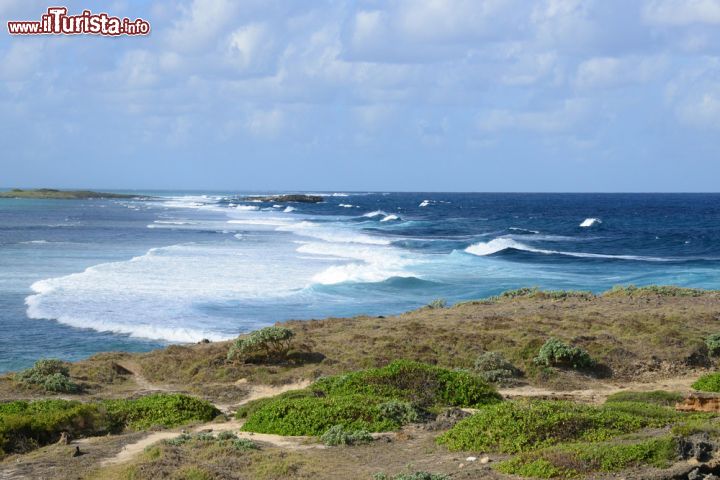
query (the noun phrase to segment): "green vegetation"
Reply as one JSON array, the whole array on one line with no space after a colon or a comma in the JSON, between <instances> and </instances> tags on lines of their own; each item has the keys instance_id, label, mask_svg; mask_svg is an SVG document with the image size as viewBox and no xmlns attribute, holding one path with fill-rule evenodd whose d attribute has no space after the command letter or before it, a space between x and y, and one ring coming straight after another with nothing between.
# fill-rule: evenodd
<instances>
[{"instance_id":1,"label":"green vegetation","mask_svg":"<svg viewBox=\"0 0 720 480\"><path fill-rule=\"evenodd\" d=\"M514 378L518 377L521 373L513 364L506 360L502 354L498 352L485 352L476 359L474 366L474 371L487 382L498 384L507 384L512 382Z\"/></svg>"},{"instance_id":2,"label":"green vegetation","mask_svg":"<svg viewBox=\"0 0 720 480\"><path fill-rule=\"evenodd\" d=\"M31 189L27 190L19 189L13 189L10 191L0 192L0 198L13 198L36 199L96 199L100 198L111 199L124 199L137 198L137 195L132 195L98 192L83 190L66 191L54 189L42 188L44 189Z\"/></svg>"},{"instance_id":3,"label":"green vegetation","mask_svg":"<svg viewBox=\"0 0 720 480\"><path fill-rule=\"evenodd\" d=\"M664 406L671 407L684 399L684 394L677 392L671 392L660 390L653 391L625 391L619 392L609 395L606 399L606 403L621 402L634 402L647 403Z\"/></svg>"},{"instance_id":4,"label":"green vegetation","mask_svg":"<svg viewBox=\"0 0 720 480\"><path fill-rule=\"evenodd\" d=\"M321 441L328 446L347 446L372 442L373 438L371 434L364 430L350 430L341 425L335 425L326 431L321 437Z\"/></svg>"},{"instance_id":5,"label":"green vegetation","mask_svg":"<svg viewBox=\"0 0 720 480\"><path fill-rule=\"evenodd\" d=\"M672 409L650 404L629 402L614 402L599 407L563 401L518 400L487 406L474 415L458 423L450 430L438 438L438 442L447 446L450 450L491 451L506 453L516 453L573 441L604 441L619 435L636 431L646 427L662 427L682 417Z\"/></svg>"},{"instance_id":6,"label":"green vegetation","mask_svg":"<svg viewBox=\"0 0 720 480\"><path fill-rule=\"evenodd\" d=\"M438 298L431 301L427 306L428 308L433 309L439 309L446 308L447 306L447 302L446 300L442 298Z\"/></svg>"},{"instance_id":7,"label":"green vegetation","mask_svg":"<svg viewBox=\"0 0 720 480\"><path fill-rule=\"evenodd\" d=\"M193 421L210 421L220 413L211 403L181 394L154 394L133 400L109 400L102 402L107 411L125 425L137 430L158 426L169 428Z\"/></svg>"},{"instance_id":8,"label":"green vegetation","mask_svg":"<svg viewBox=\"0 0 720 480\"><path fill-rule=\"evenodd\" d=\"M389 419L401 425L412 423L418 421L419 417L417 410L409 403L407 402L395 400L390 400L379 405L378 409L381 417Z\"/></svg>"},{"instance_id":9,"label":"green vegetation","mask_svg":"<svg viewBox=\"0 0 720 480\"><path fill-rule=\"evenodd\" d=\"M668 467L677 455L677 442L671 437L668 436L633 442L615 443L606 442L598 443L574 443L522 454L500 463L496 468L500 472L534 478L573 478L581 475L599 471L604 472L614 472L631 467L650 466L661 468Z\"/></svg>"},{"instance_id":10,"label":"green vegetation","mask_svg":"<svg viewBox=\"0 0 720 480\"><path fill-rule=\"evenodd\" d=\"M708 349L708 353L713 356L720 356L720 333L715 333L706 337L705 342Z\"/></svg>"},{"instance_id":11,"label":"green vegetation","mask_svg":"<svg viewBox=\"0 0 720 480\"><path fill-rule=\"evenodd\" d=\"M155 425L170 427L196 420L207 421L215 417L219 412L206 402L178 394L159 394L140 398L135 400L112 400L89 403L63 400L16 401L0 404L0 457L5 453L28 451L58 440L62 432L68 432L71 437L92 436L121 431L126 427L137 429L147 428Z\"/></svg>"},{"instance_id":12,"label":"green vegetation","mask_svg":"<svg viewBox=\"0 0 720 480\"><path fill-rule=\"evenodd\" d=\"M534 361L537 365L549 367L569 367L575 369L590 368L595 366L595 362L585 350L579 347L571 346L560 340L555 338L551 338L541 347Z\"/></svg>"},{"instance_id":13,"label":"green vegetation","mask_svg":"<svg viewBox=\"0 0 720 480\"><path fill-rule=\"evenodd\" d=\"M164 443L174 446L182 446L187 444L196 443L212 444L221 447L231 446L234 450L243 451L259 450L259 446L251 440L239 437L230 431L224 431L217 434L216 436L210 433L198 433L192 434L184 433L177 437L164 441Z\"/></svg>"},{"instance_id":14,"label":"green vegetation","mask_svg":"<svg viewBox=\"0 0 720 480\"><path fill-rule=\"evenodd\" d=\"M61 432L68 432L72 436L86 436L103 434L120 430L122 426L118 421L98 404L84 404L76 401L56 400L41 400L33 402L15 401L7 403L0 403L0 458L6 453L19 452L26 452L46 444L55 442L59 439Z\"/></svg>"},{"instance_id":15,"label":"green vegetation","mask_svg":"<svg viewBox=\"0 0 720 480\"><path fill-rule=\"evenodd\" d=\"M356 394L379 398L399 400L410 402L416 407L427 408L438 406L476 407L501 400L495 389L478 376L468 372L450 370L413 361L397 360L382 368L373 368L319 379L310 388L315 392L329 396L338 396Z\"/></svg>"},{"instance_id":16,"label":"green vegetation","mask_svg":"<svg viewBox=\"0 0 720 480\"><path fill-rule=\"evenodd\" d=\"M625 286L615 286L610 290L603 293L603 296L625 296L632 297L654 295L664 297L698 297L706 294L708 290L670 286L665 286L651 285L640 287L632 285Z\"/></svg>"},{"instance_id":17,"label":"green vegetation","mask_svg":"<svg viewBox=\"0 0 720 480\"><path fill-rule=\"evenodd\" d=\"M696 381L692 384L692 388L699 391L710 392L720 392L720 372L716 372L703 375Z\"/></svg>"},{"instance_id":18,"label":"green vegetation","mask_svg":"<svg viewBox=\"0 0 720 480\"><path fill-rule=\"evenodd\" d=\"M287 392L276 397L249 403L238 410L237 417L248 419L242 428L249 431L287 435L320 435L337 424L351 430L384 431L395 429L418 418L417 410L423 410L446 406L478 406L498 402L500 397L493 388L477 376L466 372L453 371L416 362L402 360L391 363L385 367L362 370L343 375L322 378L305 390Z\"/></svg>"},{"instance_id":19,"label":"green vegetation","mask_svg":"<svg viewBox=\"0 0 720 480\"><path fill-rule=\"evenodd\" d=\"M245 361L259 357L265 360L281 361L286 359L294 334L293 330L283 327L267 327L250 333L247 337L238 339L231 345L226 358L231 361L236 359L240 359Z\"/></svg>"},{"instance_id":20,"label":"green vegetation","mask_svg":"<svg viewBox=\"0 0 720 480\"><path fill-rule=\"evenodd\" d=\"M34 366L17 374L14 379L22 384L40 386L47 392L70 393L74 393L79 391L79 386L70 379L69 369L66 363L59 360L51 359L43 359L35 362Z\"/></svg>"},{"instance_id":21,"label":"green vegetation","mask_svg":"<svg viewBox=\"0 0 720 480\"><path fill-rule=\"evenodd\" d=\"M417 472L404 474L400 474L392 476L389 476L383 473L377 473L373 475L373 480L449 480L449 476L442 474L434 474L427 472L420 471L422 472Z\"/></svg>"}]
</instances>

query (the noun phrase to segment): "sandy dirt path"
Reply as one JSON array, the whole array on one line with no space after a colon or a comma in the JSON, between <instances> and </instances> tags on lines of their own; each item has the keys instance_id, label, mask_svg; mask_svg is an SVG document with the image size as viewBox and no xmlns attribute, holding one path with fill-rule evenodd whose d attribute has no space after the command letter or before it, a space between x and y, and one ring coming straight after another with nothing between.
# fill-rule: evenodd
<instances>
[{"instance_id":1,"label":"sandy dirt path","mask_svg":"<svg viewBox=\"0 0 720 480\"><path fill-rule=\"evenodd\" d=\"M224 431L231 431L241 438L247 438L256 441L269 443L273 445L290 449L323 448L324 446L316 443L310 444L311 437L293 437L245 432L240 432L243 422L234 419L221 423L207 423L191 428L188 432L197 433L201 432L216 433ZM118 454L102 462L102 466L123 463L130 460L150 446L160 441L178 437L184 429L175 429L170 431L152 432L137 442L126 445ZM298 390L306 387L311 383L307 381L300 381L280 386L258 385L250 386L249 395L233 407L237 407L254 400L270 397L292 390ZM228 406L218 404L218 408L225 411ZM151 387L156 386L148 382L147 385ZM130 371L133 370L122 365Z\"/></svg>"}]
</instances>

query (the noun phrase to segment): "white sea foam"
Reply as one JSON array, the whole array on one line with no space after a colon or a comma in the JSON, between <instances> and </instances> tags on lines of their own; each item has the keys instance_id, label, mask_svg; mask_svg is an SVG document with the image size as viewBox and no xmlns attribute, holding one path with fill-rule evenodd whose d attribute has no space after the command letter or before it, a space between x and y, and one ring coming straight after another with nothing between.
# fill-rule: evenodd
<instances>
[{"instance_id":1,"label":"white sea foam","mask_svg":"<svg viewBox=\"0 0 720 480\"><path fill-rule=\"evenodd\" d=\"M591 227L595 225L603 223L602 222L602 220L598 218L586 218L579 226L584 228Z\"/></svg>"},{"instance_id":2,"label":"white sea foam","mask_svg":"<svg viewBox=\"0 0 720 480\"><path fill-rule=\"evenodd\" d=\"M431 201L429 200L423 200L419 205L419 207L426 207L430 205L431 203Z\"/></svg>"},{"instance_id":3,"label":"white sea foam","mask_svg":"<svg viewBox=\"0 0 720 480\"><path fill-rule=\"evenodd\" d=\"M400 218L399 216L392 214L388 214L390 215L386 215L382 220L381 218L381 222L385 222L399 220Z\"/></svg>"},{"instance_id":4,"label":"white sea foam","mask_svg":"<svg viewBox=\"0 0 720 480\"><path fill-rule=\"evenodd\" d=\"M244 211L255 211L259 210L259 207L254 205L238 205L234 208L237 210Z\"/></svg>"},{"instance_id":5,"label":"white sea foam","mask_svg":"<svg viewBox=\"0 0 720 480\"><path fill-rule=\"evenodd\" d=\"M372 218L379 216L385 216L389 215L384 211L380 210L377 210L363 214L363 217Z\"/></svg>"},{"instance_id":6,"label":"white sea foam","mask_svg":"<svg viewBox=\"0 0 720 480\"><path fill-rule=\"evenodd\" d=\"M22 244L46 244L51 243L46 240L30 240L32 241L27 241L19 242Z\"/></svg>"},{"instance_id":7,"label":"white sea foam","mask_svg":"<svg viewBox=\"0 0 720 480\"><path fill-rule=\"evenodd\" d=\"M304 221L288 225L278 226L277 231L288 231L302 236L320 239L329 242L351 243L377 245L388 245L391 243L388 239L372 236L349 229L324 226L308 221Z\"/></svg>"},{"instance_id":8,"label":"white sea foam","mask_svg":"<svg viewBox=\"0 0 720 480\"><path fill-rule=\"evenodd\" d=\"M354 206L350 204L344 204L342 203L337 205L344 208L351 208Z\"/></svg>"},{"instance_id":9,"label":"white sea foam","mask_svg":"<svg viewBox=\"0 0 720 480\"><path fill-rule=\"evenodd\" d=\"M295 208L291 206L287 206L283 211L284 213L288 213L292 212L296 210Z\"/></svg>"},{"instance_id":10,"label":"white sea foam","mask_svg":"<svg viewBox=\"0 0 720 480\"><path fill-rule=\"evenodd\" d=\"M508 237L500 237L487 242L481 242L468 246L464 251L468 253L479 256L485 256L494 254L508 249L512 249L549 255L559 255L583 258L597 258L627 260L655 262L663 262L672 261L672 259L657 257L652 257L629 255L623 255L603 254L580 252L574 252L551 250L536 248L520 242Z\"/></svg>"},{"instance_id":11,"label":"white sea foam","mask_svg":"<svg viewBox=\"0 0 720 480\"><path fill-rule=\"evenodd\" d=\"M300 253L316 255L324 257L333 257L347 261L346 263L331 266L313 276L312 280L317 283L328 285L347 282L379 282L394 277L409 277L415 275L407 268L416 262L405 257L399 250L389 247L370 245L361 246L341 244L311 243L303 243L297 250Z\"/></svg>"}]
</instances>

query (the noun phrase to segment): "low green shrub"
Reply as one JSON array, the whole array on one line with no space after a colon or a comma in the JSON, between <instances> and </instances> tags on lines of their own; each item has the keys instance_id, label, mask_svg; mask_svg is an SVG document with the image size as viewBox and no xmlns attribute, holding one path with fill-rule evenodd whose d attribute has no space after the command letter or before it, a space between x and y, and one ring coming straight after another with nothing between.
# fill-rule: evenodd
<instances>
[{"instance_id":1,"label":"low green shrub","mask_svg":"<svg viewBox=\"0 0 720 480\"><path fill-rule=\"evenodd\" d=\"M616 443L605 442L599 443L574 443L521 454L497 465L497 470L503 473L535 478L571 478L596 472L614 472L632 467L649 466L660 468L667 468L677 456L677 442L670 436L639 441Z\"/></svg>"},{"instance_id":2,"label":"low green shrub","mask_svg":"<svg viewBox=\"0 0 720 480\"><path fill-rule=\"evenodd\" d=\"M326 431L321 437L321 441L328 446L347 446L372 442L373 438L371 434L364 430L351 430L346 428L342 425L335 425Z\"/></svg>"},{"instance_id":3,"label":"low green shrub","mask_svg":"<svg viewBox=\"0 0 720 480\"><path fill-rule=\"evenodd\" d=\"M503 384L511 383L513 379L520 375L520 371L511 363L505 359L501 353L497 352L483 352L476 360L474 366L474 371L488 383Z\"/></svg>"},{"instance_id":4,"label":"low green shrub","mask_svg":"<svg viewBox=\"0 0 720 480\"><path fill-rule=\"evenodd\" d=\"M717 356L720 355L720 333L710 334L705 340L705 343L708 349L708 353L713 356Z\"/></svg>"},{"instance_id":5,"label":"low green shrub","mask_svg":"<svg viewBox=\"0 0 720 480\"><path fill-rule=\"evenodd\" d=\"M285 360L290 349L294 332L286 327L272 327L265 328L250 333L247 337L237 339L230 348L227 355L227 359L231 361L238 359L246 361L254 357L260 357L266 360L280 361Z\"/></svg>"},{"instance_id":6,"label":"low green shrub","mask_svg":"<svg viewBox=\"0 0 720 480\"><path fill-rule=\"evenodd\" d=\"M4 453L27 451L58 440L62 432L68 432L71 437L83 437L118 432L129 426L136 429L141 429L156 425L170 427L196 420L207 421L215 417L219 412L207 402L179 394L158 394L134 399L110 400L88 403L82 403L77 401L57 400L19 401L0 403L0 456Z\"/></svg>"},{"instance_id":7,"label":"low green shrub","mask_svg":"<svg viewBox=\"0 0 720 480\"><path fill-rule=\"evenodd\" d=\"M79 391L79 386L70 379L69 369L65 362L54 359L42 359L35 362L34 366L19 373L15 376L15 380L21 383L40 386L45 390L50 392L65 393L74 393Z\"/></svg>"},{"instance_id":8,"label":"low green shrub","mask_svg":"<svg viewBox=\"0 0 720 480\"><path fill-rule=\"evenodd\" d=\"M665 286L651 285L640 287L633 285L629 285L625 286L619 285L603 293L603 296L626 296L631 297L653 295L665 297L698 297L714 291L710 290L672 286Z\"/></svg>"},{"instance_id":9,"label":"low green shrub","mask_svg":"<svg viewBox=\"0 0 720 480\"><path fill-rule=\"evenodd\" d=\"M416 362L400 360L381 368L373 368L319 379L307 389L285 393L272 398L251 402L237 410L236 417L248 419L242 429L255 432L288 435L321 435L331 427L339 425L351 430L384 431L396 429L419 418L419 410L450 406L475 407L498 402L502 399L493 388L476 375L467 372L453 371Z\"/></svg>"},{"instance_id":10,"label":"low green shrub","mask_svg":"<svg viewBox=\"0 0 720 480\"><path fill-rule=\"evenodd\" d=\"M76 401L56 400L40 400L31 402L23 401L17 401L0 404L0 457L5 453L17 452L22 453L47 444L57 442L62 432L68 432L71 436L78 437L102 434L119 431L123 425L98 404L84 404Z\"/></svg>"},{"instance_id":11,"label":"low green shrub","mask_svg":"<svg viewBox=\"0 0 720 480\"><path fill-rule=\"evenodd\" d=\"M649 403L664 406L673 406L684 399L684 394L677 392L671 392L660 390L653 391L625 391L619 392L609 395L606 399L605 403L622 402L632 402Z\"/></svg>"},{"instance_id":12,"label":"low green shrub","mask_svg":"<svg viewBox=\"0 0 720 480\"><path fill-rule=\"evenodd\" d=\"M500 401L501 397L494 388L477 375L462 371L455 371L408 360L397 360L382 368L373 368L319 379L309 388L318 394L330 396L347 395L363 395L380 398L406 401L417 407L446 406L475 407Z\"/></svg>"},{"instance_id":13,"label":"low green shrub","mask_svg":"<svg viewBox=\"0 0 720 480\"><path fill-rule=\"evenodd\" d=\"M720 392L720 372L706 374L702 376L692 384L692 388L699 391L712 392Z\"/></svg>"},{"instance_id":14,"label":"low green shrub","mask_svg":"<svg viewBox=\"0 0 720 480\"><path fill-rule=\"evenodd\" d=\"M505 453L516 453L573 441L603 441L618 435L636 431L642 428L665 426L678 419L681 414L670 409L646 403L618 402L597 407L564 401L518 400L487 406L474 415L463 420L438 438L438 442L447 446L450 450L493 451Z\"/></svg>"},{"instance_id":15,"label":"low green shrub","mask_svg":"<svg viewBox=\"0 0 720 480\"><path fill-rule=\"evenodd\" d=\"M435 299L428 304L427 307L431 309L442 309L447 307L447 302L446 300L442 298L437 298L439 299Z\"/></svg>"},{"instance_id":16,"label":"low green shrub","mask_svg":"<svg viewBox=\"0 0 720 480\"><path fill-rule=\"evenodd\" d=\"M135 429L144 429L155 426L160 426L169 428L194 421L210 421L220 413L213 405L206 401L180 394L155 394L132 400L123 399L115 400L107 400L102 403L107 410L124 424Z\"/></svg>"},{"instance_id":17,"label":"low green shrub","mask_svg":"<svg viewBox=\"0 0 720 480\"><path fill-rule=\"evenodd\" d=\"M595 362L585 350L579 347L571 346L564 342L555 338L551 338L541 347L534 361L537 365L549 367L568 367L576 369L589 368L595 366Z\"/></svg>"},{"instance_id":18,"label":"low green shrub","mask_svg":"<svg viewBox=\"0 0 720 480\"><path fill-rule=\"evenodd\" d=\"M174 446L182 446L194 442L212 443L222 447L226 446L230 446L239 451L259 450L259 446L250 439L241 438L229 431L223 431L214 436L212 433L204 432L192 434L184 433L172 439L165 440L164 443Z\"/></svg>"},{"instance_id":19,"label":"low green shrub","mask_svg":"<svg viewBox=\"0 0 720 480\"><path fill-rule=\"evenodd\" d=\"M378 407L379 413L382 418L388 419L402 425L416 422L419 418L418 412L416 410L410 403L396 400L392 400L382 403Z\"/></svg>"},{"instance_id":20,"label":"low green shrub","mask_svg":"<svg viewBox=\"0 0 720 480\"><path fill-rule=\"evenodd\" d=\"M442 474L433 474L428 472L420 471L421 472L408 473L400 474L392 476L382 473L377 473L373 475L373 480L448 480L451 478L449 476Z\"/></svg>"},{"instance_id":21,"label":"low green shrub","mask_svg":"<svg viewBox=\"0 0 720 480\"><path fill-rule=\"evenodd\" d=\"M339 425L352 430L365 430L373 432L393 430L402 426L398 422L382 417L379 409L382 399L360 395L343 395L339 396L316 397L314 396L294 398L282 397L266 402L251 414L242 428L247 431L295 436L300 435L320 436L333 426Z\"/></svg>"}]
</instances>

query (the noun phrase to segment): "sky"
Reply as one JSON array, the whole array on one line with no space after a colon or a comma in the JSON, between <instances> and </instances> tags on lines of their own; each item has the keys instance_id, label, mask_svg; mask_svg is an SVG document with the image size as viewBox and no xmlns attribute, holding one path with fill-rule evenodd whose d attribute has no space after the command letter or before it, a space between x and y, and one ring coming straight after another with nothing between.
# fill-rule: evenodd
<instances>
[{"instance_id":1,"label":"sky","mask_svg":"<svg viewBox=\"0 0 720 480\"><path fill-rule=\"evenodd\" d=\"M40 2L33 0L0 0L0 146L0 187L32 187L140 189L430 191L717 191L720 177L720 0L375 0L337 1L211 0ZM73 14L86 10L149 20L153 31L147 37L48 36L10 36L4 24L9 20L38 20L49 6L61 3Z\"/></svg>"}]
</instances>

